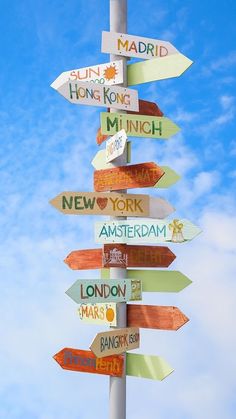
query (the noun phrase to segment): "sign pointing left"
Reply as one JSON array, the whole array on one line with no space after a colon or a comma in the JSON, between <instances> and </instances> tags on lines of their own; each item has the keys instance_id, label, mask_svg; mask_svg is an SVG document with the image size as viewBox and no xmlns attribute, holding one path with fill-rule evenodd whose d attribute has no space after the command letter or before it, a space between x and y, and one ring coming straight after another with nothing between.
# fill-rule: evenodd
<instances>
[{"instance_id":1,"label":"sign pointing left","mask_svg":"<svg viewBox=\"0 0 236 419\"><path fill-rule=\"evenodd\" d=\"M118 60L116 61L110 62L102 64L92 66L78 69L66 71L60 74L56 79L50 86L56 90L62 85L69 80L74 81L92 82L97 83L109 85L123 84L123 60Z\"/></svg>"},{"instance_id":2,"label":"sign pointing left","mask_svg":"<svg viewBox=\"0 0 236 419\"><path fill-rule=\"evenodd\" d=\"M109 355L120 354L128 350L135 349L139 347L140 339L139 328L122 328L120 329L115 329L111 331L98 333L91 344L90 348L95 355L99 358L103 356L105 357Z\"/></svg>"},{"instance_id":3,"label":"sign pointing left","mask_svg":"<svg viewBox=\"0 0 236 419\"><path fill-rule=\"evenodd\" d=\"M123 110L139 111L138 98L138 92L135 90L122 87L113 86L97 84L89 82L83 83L85 82L70 81L70 80L61 85L56 90L70 102L74 104L81 105L89 105L120 109Z\"/></svg>"}]
</instances>

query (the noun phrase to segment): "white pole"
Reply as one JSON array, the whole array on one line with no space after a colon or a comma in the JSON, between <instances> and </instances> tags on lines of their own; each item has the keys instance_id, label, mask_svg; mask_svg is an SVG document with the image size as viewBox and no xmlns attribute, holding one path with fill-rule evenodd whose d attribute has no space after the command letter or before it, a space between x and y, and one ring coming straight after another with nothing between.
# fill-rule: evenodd
<instances>
[{"instance_id":1,"label":"white pole","mask_svg":"<svg viewBox=\"0 0 236 419\"><path fill-rule=\"evenodd\" d=\"M124 364L124 374L122 378L116 377L110 377L109 409L109 419L126 419L126 361ZM110 0L110 31L125 33L127 32L127 0ZM118 303L118 317L117 328L126 327L126 303ZM126 269L118 268L110 268L110 277L114 279L126 278ZM124 63L124 79L123 86L127 87L127 67L126 58L110 54L110 60L113 61L118 59L122 59ZM126 165L126 157L122 156L118 158L118 165ZM112 217L112 219L126 219L126 217ZM111 112L121 112L111 108Z\"/></svg>"}]
</instances>

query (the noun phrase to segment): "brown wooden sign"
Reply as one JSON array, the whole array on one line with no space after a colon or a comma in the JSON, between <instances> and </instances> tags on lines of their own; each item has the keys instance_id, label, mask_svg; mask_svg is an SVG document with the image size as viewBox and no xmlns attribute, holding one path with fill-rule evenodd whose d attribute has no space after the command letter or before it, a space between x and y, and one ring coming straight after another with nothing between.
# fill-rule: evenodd
<instances>
[{"instance_id":1,"label":"brown wooden sign","mask_svg":"<svg viewBox=\"0 0 236 419\"><path fill-rule=\"evenodd\" d=\"M127 325L130 327L134 327L147 328L167 330L177 330L190 320L176 307L170 306L137 305L127 304Z\"/></svg>"},{"instance_id":2,"label":"brown wooden sign","mask_svg":"<svg viewBox=\"0 0 236 419\"><path fill-rule=\"evenodd\" d=\"M100 358L96 358L92 351L88 350L81 350L69 348L64 348L59 352L53 356L53 357L63 369L82 372L93 373L121 377L123 374L124 364L124 360L123 355L114 355Z\"/></svg>"},{"instance_id":3,"label":"brown wooden sign","mask_svg":"<svg viewBox=\"0 0 236 419\"><path fill-rule=\"evenodd\" d=\"M174 260L176 256L174 254L168 247L162 246L131 245L129 246L125 244L105 244L103 249L96 249L76 250L71 252L64 261L71 269L75 270L108 268L115 267L123 268L132 267L153 267L157 268L162 267L168 267Z\"/></svg>"},{"instance_id":4,"label":"brown wooden sign","mask_svg":"<svg viewBox=\"0 0 236 419\"><path fill-rule=\"evenodd\" d=\"M139 111L128 111L125 113L131 114L135 114L151 116L160 116L160 117L164 115L156 103L143 100L139 99ZM99 128L97 132L96 139L96 141L98 145L102 144L109 136L101 133L101 128Z\"/></svg>"},{"instance_id":5,"label":"brown wooden sign","mask_svg":"<svg viewBox=\"0 0 236 419\"><path fill-rule=\"evenodd\" d=\"M120 167L102 170L98 170L94 172L94 190L98 192L127 189L130 188L135 188L150 187L155 186L158 181L164 175L164 171L158 166L153 162L144 163L126 166L120 166Z\"/></svg>"}]
</instances>

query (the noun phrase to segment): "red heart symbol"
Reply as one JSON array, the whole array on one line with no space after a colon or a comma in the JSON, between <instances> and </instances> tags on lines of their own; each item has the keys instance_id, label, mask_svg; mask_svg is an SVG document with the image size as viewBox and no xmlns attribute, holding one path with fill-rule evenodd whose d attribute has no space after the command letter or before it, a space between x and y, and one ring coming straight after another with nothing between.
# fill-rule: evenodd
<instances>
[{"instance_id":1,"label":"red heart symbol","mask_svg":"<svg viewBox=\"0 0 236 419\"><path fill-rule=\"evenodd\" d=\"M101 210L104 210L102 209L106 208L108 202L108 198L97 198L97 200L96 200L98 205Z\"/></svg>"}]
</instances>

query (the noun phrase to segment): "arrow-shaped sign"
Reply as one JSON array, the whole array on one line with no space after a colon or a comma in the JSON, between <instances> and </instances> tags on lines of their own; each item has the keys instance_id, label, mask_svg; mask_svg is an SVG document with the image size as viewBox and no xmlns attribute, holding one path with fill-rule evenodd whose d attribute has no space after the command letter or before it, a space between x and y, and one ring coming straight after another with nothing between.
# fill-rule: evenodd
<instances>
[{"instance_id":1,"label":"arrow-shaped sign","mask_svg":"<svg viewBox=\"0 0 236 419\"><path fill-rule=\"evenodd\" d=\"M145 355L133 353L126 353L126 375L150 379L158 380L160 381L164 379L174 371L173 369L162 357L156 356Z\"/></svg>"},{"instance_id":2,"label":"arrow-shaped sign","mask_svg":"<svg viewBox=\"0 0 236 419\"><path fill-rule=\"evenodd\" d=\"M122 130L117 133L109 139L106 143L106 163L108 163L112 161L120 156L124 153L127 140L127 136L125 130L122 129Z\"/></svg>"},{"instance_id":3,"label":"arrow-shaped sign","mask_svg":"<svg viewBox=\"0 0 236 419\"><path fill-rule=\"evenodd\" d=\"M115 163L114 165L114 162L106 163L106 151L103 149L97 152L91 163L97 170L102 169L117 167ZM131 142L129 141L127 141L125 149L126 163L130 163L131 159Z\"/></svg>"},{"instance_id":4,"label":"arrow-shaped sign","mask_svg":"<svg viewBox=\"0 0 236 419\"><path fill-rule=\"evenodd\" d=\"M182 219L182 220L175 219L171 221L167 220L150 221L148 220L139 221L133 220L128 220L104 222L95 222L95 241L98 243L137 243L137 241L141 243L161 243L165 242L180 243L191 240L198 235L201 231L197 226L193 225L190 221Z\"/></svg>"},{"instance_id":5,"label":"arrow-shaped sign","mask_svg":"<svg viewBox=\"0 0 236 419\"><path fill-rule=\"evenodd\" d=\"M180 53L175 54L160 58L155 58L151 60L134 63L127 66L127 70L128 86L131 86L148 82L156 81L180 76L192 65L193 61Z\"/></svg>"},{"instance_id":6,"label":"arrow-shaped sign","mask_svg":"<svg viewBox=\"0 0 236 419\"><path fill-rule=\"evenodd\" d=\"M178 51L170 42L154 39L131 35L122 33L102 31L102 52L112 54L137 58L147 59L151 59L158 57L165 57L174 54L178 53Z\"/></svg>"},{"instance_id":7,"label":"arrow-shaped sign","mask_svg":"<svg viewBox=\"0 0 236 419\"><path fill-rule=\"evenodd\" d=\"M133 114L135 115L129 114L113 113L105 112L101 112L100 116L101 118L101 134L106 135L112 135L121 130L121 129L125 129L128 136L143 137L152 138L167 139L175 134L180 131L180 128L168 118L164 117L147 116L143 115Z\"/></svg>"},{"instance_id":8,"label":"arrow-shaped sign","mask_svg":"<svg viewBox=\"0 0 236 419\"><path fill-rule=\"evenodd\" d=\"M137 304L127 304L127 325L132 327L149 328L153 329L170 330L177 330L190 320L176 307L170 306L139 305Z\"/></svg>"},{"instance_id":9,"label":"arrow-shaped sign","mask_svg":"<svg viewBox=\"0 0 236 419\"><path fill-rule=\"evenodd\" d=\"M158 166L165 172L164 174L158 182L156 186L156 187L161 188L166 188L176 183L180 178L180 177L174 170L167 166ZM106 164L105 157L105 150L99 150L96 154L94 158L91 163L96 170L101 170L115 167L112 163ZM126 162L129 164L130 160ZM157 217L160 218L162 217Z\"/></svg>"},{"instance_id":10,"label":"arrow-shaped sign","mask_svg":"<svg viewBox=\"0 0 236 419\"><path fill-rule=\"evenodd\" d=\"M64 369L81 372L94 373L113 376L122 377L123 373L124 365L124 357L121 355L115 355L103 358L96 358L92 351L86 350L81 350L69 348L64 348L56 354L53 357L60 366Z\"/></svg>"},{"instance_id":11,"label":"arrow-shaped sign","mask_svg":"<svg viewBox=\"0 0 236 419\"><path fill-rule=\"evenodd\" d=\"M50 201L51 205L64 214L85 215L83 214L96 215L127 216L134 217L146 217L162 219L166 217L174 211L174 209L168 202L161 198L155 198L148 195L110 193L78 192L62 192Z\"/></svg>"},{"instance_id":12,"label":"arrow-shaped sign","mask_svg":"<svg viewBox=\"0 0 236 419\"><path fill-rule=\"evenodd\" d=\"M135 349L139 347L140 340L139 329L137 328L124 328L120 329L115 329L111 331L98 333L94 339L90 347L95 356L99 358L105 356L103 357L116 354L120 354L128 350Z\"/></svg>"},{"instance_id":13,"label":"arrow-shaped sign","mask_svg":"<svg viewBox=\"0 0 236 419\"><path fill-rule=\"evenodd\" d=\"M141 282L142 281L133 279L131 280L122 279L112 280L106 281L97 279L97 280L82 280L78 279L65 293L74 300L77 304L86 303L122 302L140 300L142 299Z\"/></svg>"},{"instance_id":14,"label":"arrow-shaped sign","mask_svg":"<svg viewBox=\"0 0 236 419\"><path fill-rule=\"evenodd\" d=\"M108 326L113 327L117 326L117 304L115 303L101 303L91 304L85 303L87 304L80 304L78 310L78 314L80 318L80 320L84 321L88 323L110 325Z\"/></svg>"},{"instance_id":15,"label":"arrow-shaped sign","mask_svg":"<svg viewBox=\"0 0 236 419\"><path fill-rule=\"evenodd\" d=\"M89 105L98 106L121 109L126 110L139 111L138 100L138 92L135 90L122 87L115 86L103 85L96 83L88 82L70 81L70 80L61 85L56 90L70 102L74 104L80 105Z\"/></svg>"},{"instance_id":16,"label":"arrow-shaped sign","mask_svg":"<svg viewBox=\"0 0 236 419\"><path fill-rule=\"evenodd\" d=\"M94 190L97 192L109 191L133 188L151 187L156 185L157 183L164 174L163 170L153 162L144 163L126 166L120 166L115 168L95 171L94 174Z\"/></svg>"},{"instance_id":17,"label":"arrow-shaped sign","mask_svg":"<svg viewBox=\"0 0 236 419\"><path fill-rule=\"evenodd\" d=\"M133 267L167 267L172 263L175 258L174 254L168 247L160 246L142 246L134 245L128 246L124 244L120 244L112 245L108 244L104 245L104 249L96 249L76 250L71 252L66 258L64 262L73 270L96 269L116 267L120 268ZM144 271L135 271L138 272L146 272ZM135 276L131 277L135 279Z\"/></svg>"},{"instance_id":18,"label":"arrow-shaped sign","mask_svg":"<svg viewBox=\"0 0 236 419\"><path fill-rule=\"evenodd\" d=\"M72 81L77 81L99 83L109 85L123 84L123 61L121 60L116 61L110 62L92 66L63 72L56 79L51 85L51 87L57 90L59 87L69 80Z\"/></svg>"},{"instance_id":19,"label":"arrow-shaped sign","mask_svg":"<svg viewBox=\"0 0 236 419\"><path fill-rule=\"evenodd\" d=\"M126 277L132 279L130 278L140 279L142 283L142 292L179 292L192 283L190 279L179 271L157 270L130 270L130 269L126 271ZM104 280L108 280L110 277L110 269L101 269L101 278Z\"/></svg>"}]
</instances>

